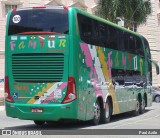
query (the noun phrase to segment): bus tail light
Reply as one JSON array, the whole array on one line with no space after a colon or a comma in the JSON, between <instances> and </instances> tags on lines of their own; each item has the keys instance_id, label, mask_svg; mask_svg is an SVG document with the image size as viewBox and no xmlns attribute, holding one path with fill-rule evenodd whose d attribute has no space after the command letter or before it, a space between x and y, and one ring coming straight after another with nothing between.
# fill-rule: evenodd
<instances>
[{"instance_id":1,"label":"bus tail light","mask_svg":"<svg viewBox=\"0 0 160 138\"><path fill-rule=\"evenodd\" d=\"M5 99L10 102L14 102L10 93L9 85L9 81L8 76L5 76Z\"/></svg>"},{"instance_id":2,"label":"bus tail light","mask_svg":"<svg viewBox=\"0 0 160 138\"><path fill-rule=\"evenodd\" d=\"M17 9L15 7L12 11L12 12L16 12Z\"/></svg>"},{"instance_id":3,"label":"bus tail light","mask_svg":"<svg viewBox=\"0 0 160 138\"><path fill-rule=\"evenodd\" d=\"M68 12L68 7L67 6L63 6L64 10L67 10Z\"/></svg>"},{"instance_id":4,"label":"bus tail light","mask_svg":"<svg viewBox=\"0 0 160 138\"><path fill-rule=\"evenodd\" d=\"M75 89L76 85L75 87L75 81L74 77L69 77L68 80L68 86L66 95L62 103L64 104L72 101L76 99L76 87Z\"/></svg>"}]
</instances>

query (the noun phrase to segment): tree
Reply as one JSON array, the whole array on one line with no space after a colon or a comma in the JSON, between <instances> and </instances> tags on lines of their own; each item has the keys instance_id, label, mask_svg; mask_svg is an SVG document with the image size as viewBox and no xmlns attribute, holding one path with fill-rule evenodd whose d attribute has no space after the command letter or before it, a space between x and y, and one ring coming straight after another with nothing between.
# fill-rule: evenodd
<instances>
[{"instance_id":1,"label":"tree","mask_svg":"<svg viewBox=\"0 0 160 138\"><path fill-rule=\"evenodd\" d=\"M98 7L99 7L98 10L99 16L108 20L115 23L117 22L117 17L119 17L123 19L125 24L125 27L128 28L132 29L135 26L137 26L141 24L146 22L148 15L151 14L151 4L150 0L99 0Z\"/></svg>"}]
</instances>

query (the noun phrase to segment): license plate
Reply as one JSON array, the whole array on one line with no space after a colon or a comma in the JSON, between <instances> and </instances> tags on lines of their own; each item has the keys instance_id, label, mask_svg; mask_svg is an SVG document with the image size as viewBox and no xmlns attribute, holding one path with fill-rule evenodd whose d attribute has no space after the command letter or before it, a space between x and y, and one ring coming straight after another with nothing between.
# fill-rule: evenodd
<instances>
[{"instance_id":1,"label":"license plate","mask_svg":"<svg viewBox=\"0 0 160 138\"><path fill-rule=\"evenodd\" d=\"M32 108L32 112L35 113L42 113L43 111L43 109L41 108Z\"/></svg>"}]
</instances>

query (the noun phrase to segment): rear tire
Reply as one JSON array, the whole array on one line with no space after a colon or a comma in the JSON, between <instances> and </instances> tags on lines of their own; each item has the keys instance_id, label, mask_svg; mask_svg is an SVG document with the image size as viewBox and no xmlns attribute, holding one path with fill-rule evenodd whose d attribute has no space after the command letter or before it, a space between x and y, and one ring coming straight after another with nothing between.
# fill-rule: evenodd
<instances>
[{"instance_id":1,"label":"rear tire","mask_svg":"<svg viewBox=\"0 0 160 138\"><path fill-rule=\"evenodd\" d=\"M40 121L34 120L34 122L37 126L41 126L45 124L45 121Z\"/></svg>"},{"instance_id":2,"label":"rear tire","mask_svg":"<svg viewBox=\"0 0 160 138\"><path fill-rule=\"evenodd\" d=\"M155 98L155 102L158 103L160 102L160 96L156 96Z\"/></svg>"},{"instance_id":3,"label":"rear tire","mask_svg":"<svg viewBox=\"0 0 160 138\"><path fill-rule=\"evenodd\" d=\"M95 108L94 111L94 117L91 121L92 124L94 125L98 125L100 121L101 112L103 112L101 110L99 101L97 100L94 107Z\"/></svg>"},{"instance_id":4,"label":"rear tire","mask_svg":"<svg viewBox=\"0 0 160 138\"><path fill-rule=\"evenodd\" d=\"M106 123L110 122L111 112L111 104L109 100L107 98L106 104L105 102L106 106L105 104L105 109L102 109L101 119L100 122L102 123Z\"/></svg>"},{"instance_id":5,"label":"rear tire","mask_svg":"<svg viewBox=\"0 0 160 138\"><path fill-rule=\"evenodd\" d=\"M145 111L145 100L143 98L141 102L140 100L140 111L139 109L140 114L143 114Z\"/></svg>"},{"instance_id":6,"label":"rear tire","mask_svg":"<svg viewBox=\"0 0 160 138\"><path fill-rule=\"evenodd\" d=\"M136 108L133 112L134 117L135 116L138 116L140 112L140 100L138 100L140 99L136 100Z\"/></svg>"}]
</instances>

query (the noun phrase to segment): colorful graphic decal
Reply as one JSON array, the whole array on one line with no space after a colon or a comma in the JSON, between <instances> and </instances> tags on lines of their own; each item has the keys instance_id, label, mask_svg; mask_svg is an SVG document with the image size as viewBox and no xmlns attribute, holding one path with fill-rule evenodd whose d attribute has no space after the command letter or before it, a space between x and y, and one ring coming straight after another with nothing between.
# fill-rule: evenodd
<instances>
[{"instance_id":1,"label":"colorful graphic decal","mask_svg":"<svg viewBox=\"0 0 160 138\"><path fill-rule=\"evenodd\" d=\"M107 96L109 93L112 97L113 101L118 101L118 99L115 90L115 86L113 85L112 78L112 69L116 68L119 69L126 71L133 70L140 72L141 77L143 74L144 76L143 72L144 68L143 61L145 61L141 58L135 55L128 53L124 53L119 51L111 50L107 50L103 48L97 46L93 46L85 43L80 43L80 45L81 49L84 54L85 58L85 60L83 60L83 64L85 62L87 67L91 68L90 69L90 80L94 85L94 89L96 96L96 97L101 96L103 96L104 101ZM120 112L118 102L114 102L113 105L114 110L114 114L116 114ZM99 85L98 89L96 84L100 81L103 84L103 87L101 87L102 85ZM81 57L80 53L79 56L80 57ZM104 88L105 85L105 90Z\"/></svg>"},{"instance_id":2,"label":"colorful graphic decal","mask_svg":"<svg viewBox=\"0 0 160 138\"><path fill-rule=\"evenodd\" d=\"M36 93L34 97L27 102L29 104L45 104L59 102L59 101L63 96L63 91L67 86L67 82L57 82L59 83L54 83L52 84L48 83L47 86L42 88L42 90L37 93ZM40 97L37 99L35 99L35 96L38 96ZM65 91L64 94L65 96Z\"/></svg>"},{"instance_id":3,"label":"colorful graphic decal","mask_svg":"<svg viewBox=\"0 0 160 138\"><path fill-rule=\"evenodd\" d=\"M41 97L48 89L52 87L53 84L52 83L48 83L45 87L44 85L41 91L40 89L39 91L39 87L37 87L38 88L35 92L35 95L26 103L31 104L36 103L35 96L37 96ZM34 92L34 89L31 89L32 92ZM36 92L38 89L39 92L38 93ZM35 87L36 89L36 85ZM39 101L39 103L40 103L40 102Z\"/></svg>"},{"instance_id":4,"label":"colorful graphic decal","mask_svg":"<svg viewBox=\"0 0 160 138\"><path fill-rule=\"evenodd\" d=\"M108 62L106 62L105 54L104 53L102 49L103 48L99 48L97 47L98 54L100 61L100 62L102 66L103 75L105 79L105 82L108 82L108 91L106 89L105 97L103 97L104 101L106 97L108 92L109 92L111 96L112 94L113 101L117 101L117 97L116 97L114 88L112 84L111 75L112 77L110 70L113 64L112 59L111 61L110 55L113 53L109 52L108 55ZM114 111L112 111L116 114L120 112L119 109L118 103L117 102L113 102L113 107Z\"/></svg>"},{"instance_id":5,"label":"colorful graphic decal","mask_svg":"<svg viewBox=\"0 0 160 138\"><path fill-rule=\"evenodd\" d=\"M48 95L48 98L46 98L41 102L44 104L46 104L53 100L53 98L62 98L62 92L66 87L68 83L67 82L61 83L63 82L59 83L56 83L47 91L46 96ZM59 87L57 86L60 85Z\"/></svg>"},{"instance_id":6,"label":"colorful graphic decal","mask_svg":"<svg viewBox=\"0 0 160 138\"><path fill-rule=\"evenodd\" d=\"M91 68L90 69L90 80L92 80L93 84L95 82L95 85L96 83L97 81L98 83L98 78L96 70L92 60L92 58L90 50L87 44L83 43L80 43L81 48L84 53L85 57L85 60L87 67ZM94 84L94 89L94 90L96 94L97 98L99 96L102 96L102 90L97 88Z\"/></svg>"}]
</instances>

